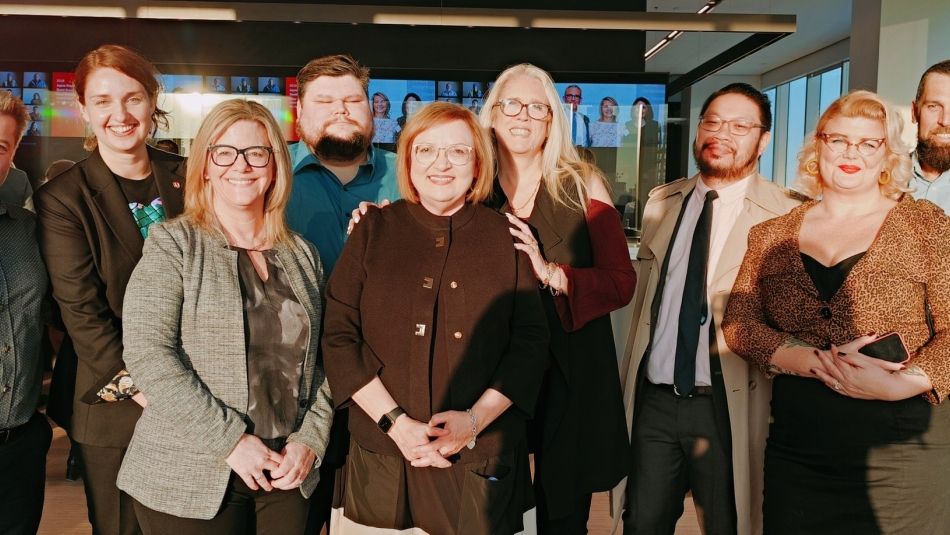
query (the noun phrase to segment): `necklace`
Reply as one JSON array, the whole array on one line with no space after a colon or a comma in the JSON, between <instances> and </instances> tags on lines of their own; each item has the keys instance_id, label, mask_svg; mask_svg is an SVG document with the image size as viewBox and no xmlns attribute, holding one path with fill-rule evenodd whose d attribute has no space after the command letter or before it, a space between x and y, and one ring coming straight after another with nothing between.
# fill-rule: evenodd
<instances>
[{"instance_id":1,"label":"necklace","mask_svg":"<svg viewBox=\"0 0 950 535\"><path fill-rule=\"evenodd\" d=\"M222 231L230 247L234 247L251 251L261 252L267 250L268 238L266 235L262 238L252 244L253 245L247 246L239 245L238 242L230 232L222 228Z\"/></svg>"},{"instance_id":2,"label":"necklace","mask_svg":"<svg viewBox=\"0 0 950 535\"><path fill-rule=\"evenodd\" d=\"M530 194L523 204L519 206L514 206L513 203L509 203L512 208L514 213L520 213L535 199L537 194L539 191L542 181L540 177L531 195Z\"/></svg>"}]
</instances>

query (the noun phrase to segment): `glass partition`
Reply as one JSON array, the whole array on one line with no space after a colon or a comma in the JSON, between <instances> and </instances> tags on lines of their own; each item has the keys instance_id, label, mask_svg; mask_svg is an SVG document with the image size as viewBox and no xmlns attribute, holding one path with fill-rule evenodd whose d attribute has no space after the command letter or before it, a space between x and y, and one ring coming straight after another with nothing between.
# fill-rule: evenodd
<instances>
[{"instance_id":1,"label":"glass partition","mask_svg":"<svg viewBox=\"0 0 950 535\"><path fill-rule=\"evenodd\" d=\"M667 108L664 104L665 90L662 84L579 84L557 83L557 91L565 97L559 112L565 113L572 137L583 155L601 169L612 192L614 204L621 214L628 237L637 236L647 195L651 189L665 181L665 160L667 141ZM260 102L275 115L289 143L298 141L295 129L297 88L295 77L199 75L162 75L162 85L167 90L160 95L160 107L169 113L169 126L156 132L155 139L170 139L176 142L183 156L189 155L191 140L207 112L219 102L234 97ZM43 175L47 165L58 159L80 160L88 154L81 148L86 131L74 93L72 72L34 73L2 72L0 86L8 77L16 87L1 87L25 99L32 118L16 162L36 183ZM457 80L383 80L373 79L369 88L375 124L374 145L392 151L407 118L430 102L437 100L456 102L477 113L492 84L488 82ZM30 83L46 87L28 87Z\"/></svg>"}]
</instances>

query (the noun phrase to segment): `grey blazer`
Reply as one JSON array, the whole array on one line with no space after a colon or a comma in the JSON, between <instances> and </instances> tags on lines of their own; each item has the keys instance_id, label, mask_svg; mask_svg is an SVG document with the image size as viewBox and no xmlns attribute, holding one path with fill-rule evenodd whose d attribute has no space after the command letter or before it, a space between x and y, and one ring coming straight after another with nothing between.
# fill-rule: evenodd
<instances>
[{"instance_id":1,"label":"grey blazer","mask_svg":"<svg viewBox=\"0 0 950 535\"><path fill-rule=\"evenodd\" d=\"M117 486L151 509L186 518L210 519L219 511L232 472L225 460L246 429L248 386L242 298L236 256L221 234L202 231L181 218L151 227L140 260L131 277L125 296L123 324L124 360L135 382L149 402L138 422L118 476ZM301 380L300 405L294 431L287 440L306 444L317 456L316 467L324 455L333 414L330 391L318 353L322 308L321 298L325 280L316 248L295 233L289 245L277 245L277 254L296 296L310 315L310 336ZM320 478L315 468L299 489L308 498Z\"/></svg>"}]
</instances>

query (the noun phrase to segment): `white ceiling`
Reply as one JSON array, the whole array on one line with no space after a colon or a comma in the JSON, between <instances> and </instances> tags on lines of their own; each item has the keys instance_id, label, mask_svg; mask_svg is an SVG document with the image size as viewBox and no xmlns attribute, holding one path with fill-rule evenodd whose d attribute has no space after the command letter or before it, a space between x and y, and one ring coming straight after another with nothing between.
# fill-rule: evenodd
<instances>
[{"instance_id":1,"label":"white ceiling","mask_svg":"<svg viewBox=\"0 0 950 535\"><path fill-rule=\"evenodd\" d=\"M847 38L851 30L852 0L724 0L713 12L720 13L768 14L797 14L797 31L774 44L718 72L725 75L759 75L773 69ZM745 39L749 34L710 32L694 32L683 34L646 63L646 71L653 72L685 73ZM670 12L695 12L705 4L705 0L648 0L647 11ZM649 31L646 38L647 51L668 33Z\"/></svg>"}]
</instances>

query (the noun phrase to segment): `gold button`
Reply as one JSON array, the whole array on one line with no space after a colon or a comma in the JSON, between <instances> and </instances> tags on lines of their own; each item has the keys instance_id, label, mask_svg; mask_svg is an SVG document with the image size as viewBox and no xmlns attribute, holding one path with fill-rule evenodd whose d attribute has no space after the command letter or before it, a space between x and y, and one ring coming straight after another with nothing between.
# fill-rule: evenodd
<instances>
[{"instance_id":1,"label":"gold button","mask_svg":"<svg viewBox=\"0 0 950 535\"><path fill-rule=\"evenodd\" d=\"M456 289L458 287L458 283L456 281L452 281L450 284L450 286L452 289Z\"/></svg>"},{"instance_id":2,"label":"gold button","mask_svg":"<svg viewBox=\"0 0 950 535\"><path fill-rule=\"evenodd\" d=\"M457 332L454 333L454 338L459 339L463 338L462 337L462 333L457 331Z\"/></svg>"}]
</instances>

